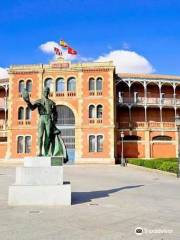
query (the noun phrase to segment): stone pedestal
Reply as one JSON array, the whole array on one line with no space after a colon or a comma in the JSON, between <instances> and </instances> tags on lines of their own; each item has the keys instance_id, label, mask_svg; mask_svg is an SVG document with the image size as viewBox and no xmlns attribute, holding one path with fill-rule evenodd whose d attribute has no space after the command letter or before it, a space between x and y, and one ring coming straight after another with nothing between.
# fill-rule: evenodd
<instances>
[{"instance_id":1,"label":"stone pedestal","mask_svg":"<svg viewBox=\"0 0 180 240\"><path fill-rule=\"evenodd\" d=\"M45 205L49 206L62 205L71 205L71 187L70 183L63 183L63 159L59 157L30 157L24 159L24 167L16 167L16 177L15 184L9 187L9 195L8 204L12 206L27 205Z\"/></svg>"}]
</instances>

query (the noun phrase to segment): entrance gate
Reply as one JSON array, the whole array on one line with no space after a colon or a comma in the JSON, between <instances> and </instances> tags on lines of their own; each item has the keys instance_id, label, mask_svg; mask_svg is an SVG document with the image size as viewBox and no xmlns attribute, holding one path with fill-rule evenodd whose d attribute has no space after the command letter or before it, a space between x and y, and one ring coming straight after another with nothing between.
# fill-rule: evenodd
<instances>
[{"instance_id":1,"label":"entrance gate","mask_svg":"<svg viewBox=\"0 0 180 240\"><path fill-rule=\"evenodd\" d=\"M56 106L57 112L57 120L56 127L61 130L61 136L63 140L66 147L69 161L68 163L73 163L75 159L75 118L74 114L70 108L66 106L62 105L58 105Z\"/></svg>"}]
</instances>

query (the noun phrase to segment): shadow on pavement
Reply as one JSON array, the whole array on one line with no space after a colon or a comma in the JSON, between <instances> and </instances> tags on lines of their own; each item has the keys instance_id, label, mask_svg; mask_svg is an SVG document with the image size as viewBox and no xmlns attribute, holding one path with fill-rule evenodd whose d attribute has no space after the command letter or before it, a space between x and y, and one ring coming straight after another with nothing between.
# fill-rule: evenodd
<instances>
[{"instance_id":1,"label":"shadow on pavement","mask_svg":"<svg viewBox=\"0 0 180 240\"><path fill-rule=\"evenodd\" d=\"M97 198L100 198L109 197L109 193L110 194L120 191L128 189L136 188L144 186L145 185L136 185L132 186L127 186L119 188L112 189L108 190L97 191L85 192L72 192L72 205L88 202L92 202L90 201Z\"/></svg>"}]
</instances>

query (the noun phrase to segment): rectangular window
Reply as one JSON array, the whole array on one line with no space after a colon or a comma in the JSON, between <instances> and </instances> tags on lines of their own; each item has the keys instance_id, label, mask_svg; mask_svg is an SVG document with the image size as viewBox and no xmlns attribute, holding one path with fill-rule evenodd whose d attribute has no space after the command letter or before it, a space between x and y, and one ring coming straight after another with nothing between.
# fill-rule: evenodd
<instances>
[{"instance_id":1,"label":"rectangular window","mask_svg":"<svg viewBox=\"0 0 180 240\"><path fill-rule=\"evenodd\" d=\"M25 153L30 153L31 151L31 137L30 136L26 136L25 139Z\"/></svg>"},{"instance_id":2,"label":"rectangular window","mask_svg":"<svg viewBox=\"0 0 180 240\"><path fill-rule=\"evenodd\" d=\"M103 109L102 105L98 105L97 108L97 118L102 118Z\"/></svg>"},{"instance_id":3,"label":"rectangular window","mask_svg":"<svg viewBox=\"0 0 180 240\"><path fill-rule=\"evenodd\" d=\"M104 140L102 135L96 135L98 136L92 135L90 135L89 138L89 152L102 152L103 150L103 142Z\"/></svg>"},{"instance_id":4,"label":"rectangular window","mask_svg":"<svg viewBox=\"0 0 180 240\"><path fill-rule=\"evenodd\" d=\"M23 136L18 136L17 143L17 153L23 153Z\"/></svg>"},{"instance_id":5,"label":"rectangular window","mask_svg":"<svg viewBox=\"0 0 180 240\"><path fill-rule=\"evenodd\" d=\"M32 142L31 136L18 136L17 141L17 153L29 153L31 152L31 148Z\"/></svg>"},{"instance_id":6,"label":"rectangular window","mask_svg":"<svg viewBox=\"0 0 180 240\"><path fill-rule=\"evenodd\" d=\"M99 77L96 81L96 90L98 91L102 91L102 79Z\"/></svg>"},{"instance_id":7,"label":"rectangular window","mask_svg":"<svg viewBox=\"0 0 180 240\"><path fill-rule=\"evenodd\" d=\"M91 135L90 137L89 135L89 152L95 152L95 140L96 142L95 136Z\"/></svg>"},{"instance_id":8,"label":"rectangular window","mask_svg":"<svg viewBox=\"0 0 180 240\"><path fill-rule=\"evenodd\" d=\"M95 91L95 81L92 77L89 81L89 91Z\"/></svg>"},{"instance_id":9,"label":"rectangular window","mask_svg":"<svg viewBox=\"0 0 180 240\"><path fill-rule=\"evenodd\" d=\"M97 152L102 152L103 150L103 136L102 135L98 135L97 138Z\"/></svg>"}]
</instances>

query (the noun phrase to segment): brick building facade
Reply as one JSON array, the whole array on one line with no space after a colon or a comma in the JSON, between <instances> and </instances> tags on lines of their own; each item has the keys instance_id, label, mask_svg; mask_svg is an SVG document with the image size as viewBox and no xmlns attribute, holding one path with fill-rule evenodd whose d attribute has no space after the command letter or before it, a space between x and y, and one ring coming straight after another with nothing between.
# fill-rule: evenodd
<instances>
[{"instance_id":1,"label":"brick building facade","mask_svg":"<svg viewBox=\"0 0 180 240\"><path fill-rule=\"evenodd\" d=\"M77 163L114 163L120 158L121 152L121 138L120 133L123 131L125 135L124 140L124 157L143 157L147 158L164 157L173 157L177 156L177 131L174 123L176 115L180 114L180 77L161 75L125 74L115 74L115 68L111 62L97 63L98 62L73 64L65 61L61 58L49 64L11 66L9 70L9 79L1 80L0 85L0 158L12 159L16 158L20 159L26 156L32 156L37 154L37 134L38 114L36 111L30 112L22 98L22 90L25 86L29 92L32 102L40 98L45 85L50 87L50 98L56 102L58 115L57 126L61 131L62 137L67 148L70 161Z\"/></svg>"}]
</instances>

